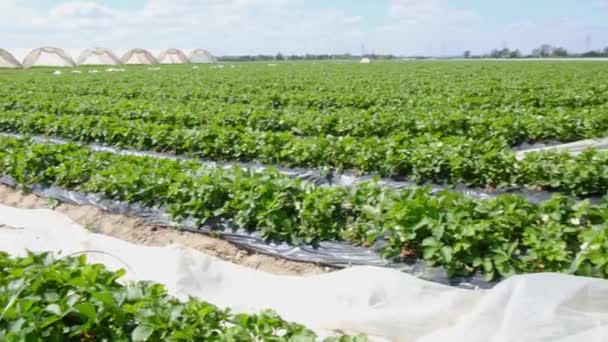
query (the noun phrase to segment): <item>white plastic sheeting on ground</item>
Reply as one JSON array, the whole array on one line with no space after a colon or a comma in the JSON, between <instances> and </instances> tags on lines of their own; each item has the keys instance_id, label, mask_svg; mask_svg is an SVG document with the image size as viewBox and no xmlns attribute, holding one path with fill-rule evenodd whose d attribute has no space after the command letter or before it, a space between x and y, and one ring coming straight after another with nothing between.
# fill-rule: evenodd
<instances>
[{"instance_id":1,"label":"white plastic sheeting on ground","mask_svg":"<svg viewBox=\"0 0 608 342\"><path fill-rule=\"evenodd\" d=\"M586 150L592 148L598 150L608 150L608 138L600 138L596 139L588 139L562 144L544 147L528 149L516 152L516 158L519 160L523 159L527 153L536 152L540 152L544 151L553 150L557 152L567 152L572 155L576 155L580 154Z\"/></svg>"},{"instance_id":2,"label":"white plastic sheeting on ground","mask_svg":"<svg viewBox=\"0 0 608 342\"><path fill-rule=\"evenodd\" d=\"M25 254L25 250L38 251L61 251L63 255L86 250L102 251L118 257L123 261L98 253L90 254L89 261L106 263L110 268L129 267L128 279L151 280L165 284L172 293L183 298L191 295L234 310L252 312L265 308L274 309L286 319L302 323L322 334L328 334L333 331L360 332L366 333L379 341L608 341L608 281L555 274L540 274L514 277L501 283L491 290L470 291L427 282L393 270L370 267L355 267L322 275L302 277L272 275L225 262L194 250L175 245L164 247L144 247L89 232L66 217L50 210L36 210L18 209L0 205L0 249L15 255Z\"/></svg>"}]
</instances>

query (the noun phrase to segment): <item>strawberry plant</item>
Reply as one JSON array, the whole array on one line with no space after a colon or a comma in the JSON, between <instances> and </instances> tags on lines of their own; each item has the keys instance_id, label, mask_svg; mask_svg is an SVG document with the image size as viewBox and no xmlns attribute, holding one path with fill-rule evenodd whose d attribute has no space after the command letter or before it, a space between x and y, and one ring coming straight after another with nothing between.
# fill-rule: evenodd
<instances>
[{"instance_id":1,"label":"strawberry plant","mask_svg":"<svg viewBox=\"0 0 608 342\"><path fill-rule=\"evenodd\" d=\"M295 64L273 70L254 64L220 72L205 67L196 72L176 65L153 74L135 67L124 73L65 75L59 78L32 71L8 74L0 80L0 131L61 137L82 142L187 155L216 160L249 161L289 166L343 169L386 176L405 177L419 182L458 183L491 188L520 186L558 191L579 196L603 195L606 191L606 156L600 154L577 158L553 156L544 152L517 162L509 148L518 144L557 140L565 141L606 136L608 132L608 91L604 83L608 70L603 64L553 63L533 64L476 62L472 63L380 63L363 70L356 65L321 64L317 65Z\"/></svg>"},{"instance_id":2,"label":"strawberry plant","mask_svg":"<svg viewBox=\"0 0 608 342\"><path fill-rule=\"evenodd\" d=\"M419 258L446 268L451 275L466 275L481 271L490 279L531 271L567 271L582 250L581 245L590 239L588 233L607 226L606 202L594 204L587 201L579 202L559 195L535 205L519 195L503 195L489 200L478 200L450 191L433 192L428 188L393 189L385 187L373 181L348 188L320 186L281 174L272 168L259 171L245 170L238 167L218 168L203 166L196 162L97 152L81 146L33 143L28 140L4 137L0 139L0 174L11 176L24 188L31 184L60 185L67 188L100 195L105 198L165 208L174 220L195 219L200 226L218 219L230 221L233 227L257 232L267 240L311 245L330 240L345 240L354 244L370 246L383 240L381 252L385 258L404 260ZM579 267L588 267L589 262L582 262Z\"/></svg>"},{"instance_id":3,"label":"strawberry plant","mask_svg":"<svg viewBox=\"0 0 608 342\"><path fill-rule=\"evenodd\" d=\"M186 301L180 301L169 295L163 285L146 282L120 282L120 278L125 274L124 270L113 272L106 269L103 265L86 263L86 256L56 260L51 254L30 254L25 257L13 258L0 251L0 307L4 309L0 314L0 340L5 341L203 341L317 341L315 333L301 325L285 321L274 312L267 310L254 314L236 314L198 299L191 298ZM324 340L328 342L363 342L367 340L363 335L330 337Z\"/></svg>"},{"instance_id":4,"label":"strawberry plant","mask_svg":"<svg viewBox=\"0 0 608 342\"><path fill-rule=\"evenodd\" d=\"M608 136L608 68L603 63L436 63L378 63L370 66L298 63L272 69L256 64L218 70L202 67L195 72L182 66L167 66L153 74L132 66L125 73L73 74L51 76L43 69L3 74L0 80L0 132L59 137L75 142L166 153L212 160L249 162L335 171L344 170L427 183L460 184L490 189L527 188L583 197L604 196L608 190L608 152L588 150L578 156L548 151L528 154L518 161L511 148L523 143L603 137ZM576 272L604 277L603 249L606 203L577 202L560 196L533 205L520 196L502 196L488 200L474 200L447 191L435 193L428 189L387 189L373 182L348 188L321 187L284 176L272 169L256 172L236 168L214 169L193 161L177 161L98 153L77 145L35 144L27 140L0 137L0 174L11 176L24 188L32 184L57 185L114 199L165 208L174 220L195 219L199 225L226 219L233 227L258 232L267 240L314 244L328 240L344 240L367 247L380 242L386 259L420 259L445 267L452 276L483 272L489 279L536 271Z\"/></svg>"}]
</instances>

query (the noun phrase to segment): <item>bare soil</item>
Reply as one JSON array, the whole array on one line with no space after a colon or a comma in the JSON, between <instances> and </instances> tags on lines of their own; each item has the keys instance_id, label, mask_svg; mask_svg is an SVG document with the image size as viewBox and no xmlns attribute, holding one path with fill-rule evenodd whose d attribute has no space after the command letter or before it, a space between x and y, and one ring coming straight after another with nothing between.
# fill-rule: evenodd
<instances>
[{"instance_id":1,"label":"bare soil","mask_svg":"<svg viewBox=\"0 0 608 342\"><path fill-rule=\"evenodd\" d=\"M227 261L270 273L284 275L305 275L325 273L333 270L333 268L310 263L298 262L250 252L241 249L224 240L201 234L180 231L176 229L155 226L148 224L140 218L121 215L109 214L95 207L60 204L54 209L47 200L32 194L26 194L20 191L4 185L0 185L0 204L21 208L31 209L44 208L51 209L67 216L75 222L96 233L103 234L141 245L156 246L162 246L177 243L206 253Z\"/></svg>"}]
</instances>

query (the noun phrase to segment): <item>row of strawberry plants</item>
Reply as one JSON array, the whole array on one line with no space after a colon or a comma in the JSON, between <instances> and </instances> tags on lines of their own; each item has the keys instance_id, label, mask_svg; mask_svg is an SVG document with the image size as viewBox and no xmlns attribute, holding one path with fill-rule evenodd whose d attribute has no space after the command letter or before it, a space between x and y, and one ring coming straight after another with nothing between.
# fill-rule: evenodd
<instances>
[{"instance_id":1,"label":"row of strawberry plants","mask_svg":"<svg viewBox=\"0 0 608 342\"><path fill-rule=\"evenodd\" d=\"M194 218L202 225L210 219L229 219L236 228L259 232L265 239L293 243L315 243L326 240L345 240L357 244L371 245L380 239L386 240L381 252L388 259L421 258L433 265L443 265L451 275L465 275L480 271L489 279L520 273L543 271L566 272L570 270L579 274L608 278L608 202L591 205L588 201L578 202L558 196L539 204L532 204L521 196L505 195L489 200L477 200L448 191L433 194L426 188L398 190L381 187L374 182L351 188L317 187L307 182L286 177L272 170L253 172L237 168L225 169L202 167L197 163L95 152L73 144L59 145L35 144L27 140L0 137L0 174L11 175L19 184L52 184L89 193L97 193L107 198L164 207L175 220Z\"/></svg>"},{"instance_id":2,"label":"row of strawberry plants","mask_svg":"<svg viewBox=\"0 0 608 342\"><path fill-rule=\"evenodd\" d=\"M130 67L128 72L54 76L35 71L10 74L0 79L0 105L8 109L39 109L50 114L87 113L94 115L123 115L170 124L179 123L194 127L199 121L230 125L243 121L240 115L251 118L241 125L262 130L290 131L300 135L326 134L360 136L378 135L383 136L391 133L461 135L477 139L503 137L510 145L547 139L568 140L606 135L608 88L603 81L608 70L604 65L583 63L504 64L477 63L385 63L362 68L357 65L334 65L286 64L274 69L258 64L241 65L221 71L205 68L194 71L189 67L164 67L161 71L152 73L143 68ZM216 107L228 114L207 111Z\"/></svg>"},{"instance_id":3,"label":"row of strawberry plants","mask_svg":"<svg viewBox=\"0 0 608 342\"><path fill-rule=\"evenodd\" d=\"M372 137L359 139L352 137L297 137L290 133L262 132L246 128L238 129L216 126L211 126L203 130L195 130L172 125L166 125L107 117L85 116L81 117L10 111L0 113L0 131L28 134L40 134L88 143L101 143L113 146L182 154L217 160L250 161L288 166L350 169L396 177L407 177L417 182L462 183L473 186L496 187L528 186L537 189L557 190L570 194L582 196L605 194L608 187L608 154L591 150L576 157L553 152L530 153L521 161L516 160L513 152L507 151L505 141L498 139L485 141L456 137L436 137L428 135L413 137L401 133L383 138Z\"/></svg>"},{"instance_id":4,"label":"row of strawberry plants","mask_svg":"<svg viewBox=\"0 0 608 342\"><path fill-rule=\"evenodd\" d=\"M608 135L608 109L603 107L568 109L563 108L549 109L526 108L521 110L510 108L488 110L438 109L433 110L427 107L409 109L395 106L375 107L366 110L347 108L329 111L313 110L301 107L276 108L227 103L216 100L193 101L185 104L173 100L151 101L145 98L129 99L115 99L104 96L64 96L61 101L57 101L57 96L51 93L44 93L34 98L27 93L7 95L0 105L0 111L35 111L59 115L77 115L110 116L127 120L135 120L180 126L205 128L211 126L249 127L256 130L281 132L285 131L304 136L316 136L325 135L362 137L385 136L397 133L414 135L433 134L463 136L475 139L486 139L490 137L505 138L510 146L521 143L554 139L567 141L584 138L601 137Z\"/></svg>"},{"instance_id":5,"label":"row of strawberry plants","mask_svg":"<svg viewBox=\"0 0 608 342\"><path fill-rule=\"evenodd\" d=\"M192 298L182 302L169 294L163 285L147 282L131 282L124 284L120 282L125 270L111 271L100 264L87 263L85 256L56 259L50 253L30 254L24 257L11 257L0 251L0 306L3 310L0 315L0 340L8 342L27 341L173 341L232 341L236 342L265 341L286 342L290 341L313 342L318 340L314 332L301 325L285 321L272 311L266 310L256 314L236 314L201 300ZM325 342L367 342L366 336L326 338Z\"/></svg>"},{"instance_id":6,"label":"row of strawberry plants","mask_svg":"<svg viewBox=\"0 0 608 342\"><path fill-rule=\"evenodd\" d=\"M560 107L573 109L605 105L608 101L608 90L603 81L608 71L605 65L584 63L543 63L523 65L516 63L473 62L469 63L384 63L362 68L357 65L311 64L285 64L280 68L271 69L259 64L240 65L234 69L216 70L205 68L195 71L188 67L165 67L162 71L151 73L141 68L130 68L127 73L110 74L49 76L38 73L21 73L5 78L6 94L21 90L34 92L47 91L55 92L59 96L96 94L125 99L145 98L151 101L177 100L185 103L199 99L217 99L224 102L280 107L293 105L316 109L341 108L369 108L375 106L423 106L431 108L460 108L464 110L496 108L555 108Z\"/></svg>"}]
</instances>

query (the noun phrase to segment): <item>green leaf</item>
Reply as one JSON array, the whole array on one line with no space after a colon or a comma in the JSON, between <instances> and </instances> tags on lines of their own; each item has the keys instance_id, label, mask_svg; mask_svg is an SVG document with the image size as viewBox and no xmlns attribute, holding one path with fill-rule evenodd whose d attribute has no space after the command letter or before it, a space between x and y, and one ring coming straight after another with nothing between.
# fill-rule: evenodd
<instances>
[{"instance_id":1,"label":"green leaf","mask_svg":"<svg viewBox=\"0 0 608 342\"><path fill-rule=\"evenodd\" d=\"M316 338L313 336L303 334L299 334L294 336L289 339L290 342L315 342Z\"/></svg>"},{"instance_id":2,"label":"green leaf","mask_svg":"<svg viewBox=\"0 0 608 342\"><path fill-rule=\"evenodd\" d=\"M433 259L433 258L438 251L440 249L436 247L428 247L423 249L423 258L427 260L429 260Z\"/></svg>"},{"instance_id":3,"label":"green leaf","mask_svg":"<svg viewBox=\"0 0 608 342\"><path fill-rule=\"evenodd\" d=\"M135 341L147 341L154 332L154 328L144 325L138 325L133 331L131 335L132 340Z\"/></svg>"},{"instance_id":4,"label":"green leaf","mask_svg":"<svg viewBox=\"0 0 608 342\"><path fill-rule=\"evenodd\" d=\"M96 320L97 312L96 314L97 311L94 305L90 303L82 303L78 304L74 307L76 311L80 313L86 317L91 321L95 321Z\"/></svg>"},{"instance_id":5,"label":"green leaf","mask_svg":"<svg viewBox=\"0 0 608 342\"><path fill-rule=\"evenodd\" d=\"M109 308L114 307L115 305L114 298L111 292L109 291L104 291L100 292L92 293L92 297L100 301L105 306Z\"/></svg>"},{"instance_id":6,"label":"green leaf","mask_svg":"<svg viewBox=\"0 0 608 342\"><path fill-rule=\"evenodd\" d=\"M443 257L446 262L451 262L452 258L452 248L448 246L442 246L440 250Z\"/></svg>"},{"instance_id":7,"label":"green leaf","mask_svg":"<svg viewBox=\"0 0 608 342\"><path fill-rule=\"evenodd\" d=\"M489 258L484 258L483 261L483 265L484 271L489 273L489 272L493 271L494 267L491 259Z\"/></svg>"},{"instance_id":8,"label":"green leaf","mask_svg":"<svg viewBox=\"0 0 608 342\"><path fill-rule=\"evenodd\" d=\"M59 317L62 313L61 307L57 304L50 304L45 307L45 311L55 315Z\"/></svg>"},{"instance_id":9,"label":"green leaf","mask_svg":"<svg viewBox=\"0 0 608 342\"><path fill-rule=\"evenodd\" d=\"M422 241L421 246L428 247L434 247L440 245L440 243L436 238L432 237L427 237Z\"/></svg>"},{"instance_id":10,"label":"green leaf","mask_svg":"<svg viewBox=\"0 0 608 342\"><path fill-rule=\"evenodd\" d=\"M473 261L473 266L476 267L480 266L481 265L483 261L481 257L475 257Z\"/></svg>"}]
</instances>

